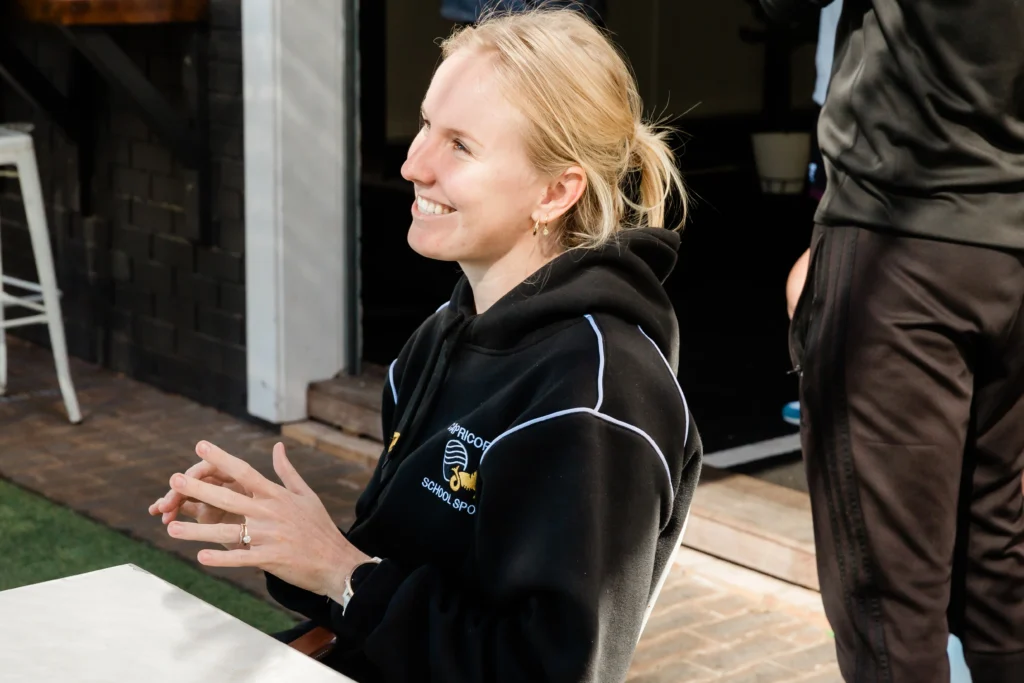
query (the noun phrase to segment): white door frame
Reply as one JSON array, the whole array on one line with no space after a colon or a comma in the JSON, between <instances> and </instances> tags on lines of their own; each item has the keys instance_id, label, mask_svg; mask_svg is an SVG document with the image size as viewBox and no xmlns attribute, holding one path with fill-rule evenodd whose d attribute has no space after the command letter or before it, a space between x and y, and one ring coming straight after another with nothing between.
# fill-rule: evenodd
<instances>
[{"instance_id":1,"label":"white door frame","mask_svg":"<svg viewBox=\"0 0 1024 683\"><path fill-rule=\"evenodd\" d=\"M242 5L244 99L246 320L248 412L273 424L306 419L308 383L327 378L344 369L359 338L351 303L357 293L350 291L359 278L351 270L357 264L352 191L353 140L345 125L350 124L352 73L353 0L246 0Z\"/></svg>"}]
</instances>

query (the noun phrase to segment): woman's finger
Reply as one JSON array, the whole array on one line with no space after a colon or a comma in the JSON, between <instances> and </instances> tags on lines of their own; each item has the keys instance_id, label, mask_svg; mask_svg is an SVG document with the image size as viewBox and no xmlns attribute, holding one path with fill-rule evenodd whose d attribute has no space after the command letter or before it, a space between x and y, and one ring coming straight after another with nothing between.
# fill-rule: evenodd
<instances>
[{"instance_id":1,"label":"woman's finger","mask_svg":"<svg viewBox=\"0 0 1024 683\"><path fill-rule=\"evenodd\" d=\"M261 506L251 498L222 486L215 486L181 474L175 474L171 479L170 483L172 488L185 498L191 498L228 512L244 516L256 516L262 512Z\"/></svg>"},{"instance_id":2,"label":"woman's finger","mask_svg":"<svg viewBox=\"0 0 1024 683\"><path fill-rule=\"evenodd\" d=\"M176 519L181 508L179 507L173 509L168 512L162 514L161 521L165 526Z\"/></svg>"},{"instance_id":3,"label":"woman's finger","mask_svg":"<svg viewBox=\"0 0 1024 683\"><path fill-rule=\"evenodd\" d=\"M193 501L187 501L181 505L179 509L179 514L180 514L193 519L197 519L201 513L200 508L201 504Z\"/></svg>"},{"instance_id":4,"label":"woman's finger","mask_svg":"<svg viewBox=\"0 0 1024 683\"><path fill-rule=\"evenodd\" d=\"M197 558L200 563L207 566L232 567L242 567L249 566L262 567L267 561L268 557L261 548L255 547L251 549L221 550L211 550L205 549L199 552Z\"/></svg>"},{"instance_id":5,"label":"woman's finger","mask_svg":"<svg viewBox=\"0 0 1024 683\"><path fill-rule=\"evenodd\" d=\"M200 461L185 471L186 476L202 479L214 475L216 468L206 461ZM172 488L171 488L158 505L158 509L163 513L168 513L177 508L183 501L181 495Z\"/></svg>"},{"instance_id":6,"label":"woman's finger","mask_svg":"<svg viewBox=\"0 0 1024 683\"><path fill-rule=\"evenodd\" d=\"M316 495L309 486L302 478L287 457L284 444L279 442L273 447L273 465L276 472L287 489L292 492L301 495Z\"/></svg>"},{"instance_id":7,"label":"woman's finger","mask_svg":"<svg viewBox=\"0 0 1024 683\"><path fill-rule=\"evenodd\" d=\"M168 526L168 534L177 539L225 544L236 544L241 542L241 524L204 524L180 522L174 522Z\"/></svg>"},{"instance_id":8,"label":"woman's finger","mask_svg":"<svg viewBox=\"0 0 1024 683\"><path fill-rule=\"evenodd\" d=\"M220 472L242 485L246 491L265 497L272 497L281 487L265 477L256 470L247 462L230 454L211 443L204 441L197 443L196 454L205 461L211 464Z\"/></svg>"}]
</instances>

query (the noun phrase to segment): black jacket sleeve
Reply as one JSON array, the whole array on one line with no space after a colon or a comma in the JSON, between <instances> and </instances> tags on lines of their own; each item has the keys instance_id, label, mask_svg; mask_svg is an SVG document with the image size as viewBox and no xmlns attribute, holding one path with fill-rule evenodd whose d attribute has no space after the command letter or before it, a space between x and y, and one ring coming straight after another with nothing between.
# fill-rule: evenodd
<instances>
[{"instance_id":1,"label":"black jacket sleeve","mask_svg":"<svg viewBox=\"0 0 1024 683\"><path fill-rule=\"evenodd\" d=\"M343 617L337 604L329 603L330 624L347 648L358 648L381 682L440 681L451 683L490 681L558 682L573 683L624 680L639 632L654 578L657 542L672 513L673 487L665 460L641 434L587 412L577 412L546 420L496 440L481 462L479 500L475 523L477 554L457 573L428 565L408 571L386 559L361 585Z\"/></svg>"},{"instance_id":2,"label":"black jacket sleeve","mask_svg":"<svg viewBox=\"0 0 1024 683\"><path fill-rule=\"evenodd\" d=\"M803 19L817 11L831 4L835 0L760 0L762 6L770 18L781 23L794 23Z\"/></svg>"}]
</instances>

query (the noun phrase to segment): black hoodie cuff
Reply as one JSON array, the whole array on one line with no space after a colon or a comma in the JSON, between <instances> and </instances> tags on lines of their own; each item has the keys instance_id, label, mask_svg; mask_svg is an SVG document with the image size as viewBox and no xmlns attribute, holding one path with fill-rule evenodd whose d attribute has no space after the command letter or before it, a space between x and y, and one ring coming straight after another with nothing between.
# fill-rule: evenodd
<instances>
[{"instance_id":1,"label":"black hoodie cuff","mask_svg":"<svg viewBox=\"0 0 1024 683\"><path fill-rule=\"evenodd\" d=\"M337 633L349 646L361 646L366 639L380 624L395 593L407 577L395 562L385 559L364 579L360 583L343 614L341 604L331 601L331 617Z\"/></svg>"},{"instance_id":2,"label":"black hoodie cuff","mask_svg":"<svg viewBox=\"0 0 1024 683\"><path fill-rule=\"evenodd\" d=\"M303 615L312 620L319 625L329 627L330 613L327 598L295 586L269 572L265 572L266 584L268 592L272 598L285 608Z\"/></svg>"}]
</instances>

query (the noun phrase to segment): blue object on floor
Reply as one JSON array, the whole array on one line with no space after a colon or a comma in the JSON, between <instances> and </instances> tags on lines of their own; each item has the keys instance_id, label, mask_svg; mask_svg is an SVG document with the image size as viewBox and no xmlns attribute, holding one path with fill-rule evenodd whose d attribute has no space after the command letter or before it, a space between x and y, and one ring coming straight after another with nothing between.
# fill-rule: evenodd
<instances>
[{"instance_id":1,"label":"blue object on floor","mask_svg":"<svg viewBox=\"0 0 1024 683\"><path fill-rule=\"evenodd\" d=\"M783 420L788 423L796 426L800 426L800 405L799 401L794 401L785 405L782 412Z\"/></svg>"},{"instance_id":2,"label":"blue object on floor","mask_svg":"<svg viewBox=\"0 0 1024 683\"><path fill-rule=\"evenodd\" d=\"M950 663L951 679L951 683L972 683L971 675L964 659L962 643L957 637L951 634L948 641L947 650Z\"/></svg>"}]
</instances>

